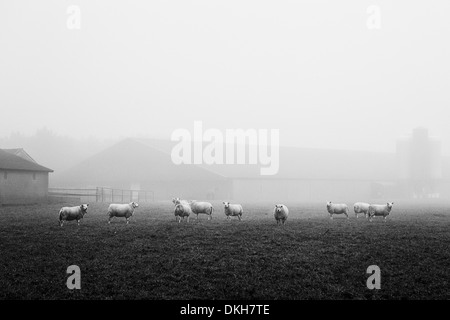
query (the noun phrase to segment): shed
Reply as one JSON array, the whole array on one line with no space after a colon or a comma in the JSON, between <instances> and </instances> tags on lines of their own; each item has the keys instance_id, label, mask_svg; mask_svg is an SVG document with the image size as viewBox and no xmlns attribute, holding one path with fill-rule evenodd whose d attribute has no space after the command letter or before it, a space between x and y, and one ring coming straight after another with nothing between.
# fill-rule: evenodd
<instances>
[{"instance_id":1,"label":"shed","mask_svg":"<svg viewBox=\"0 0 450 320\"><path fill-rule=\"evenodd\" d=\"M6 150L0 149L0 205L11 205L30 204L43 202L47 200L48 196L49 174L52 170L36 163L23 149L8 149Z\"/></svg>"}]
</instances>

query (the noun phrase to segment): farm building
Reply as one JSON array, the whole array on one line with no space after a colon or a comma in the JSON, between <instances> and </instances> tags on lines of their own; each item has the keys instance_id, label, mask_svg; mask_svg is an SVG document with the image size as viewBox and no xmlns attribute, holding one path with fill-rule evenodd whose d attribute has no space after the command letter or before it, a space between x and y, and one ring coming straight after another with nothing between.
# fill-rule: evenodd
<instances>
[{"instance_id":1,"label":"farm building","mask_svg":"<svg viewBox=\"0 0 450 320\"><path fill-rule=\"evenodd\" d=\"M52 170L40 165L22 149L0 149L0 205L29 204L46 201L48 195L49 175Z\"/></svg>"},{"instance_id":2,"label":"farm building","mask_svg":"<svg viewBox=\"0 0 450 320\"><path fill-rule=\"evenodd\" d=\"M53 176L52 182L54 186L79 188L108 187L124 189L153 190L155 200L166 200L176 196L191 199L225 199L240 201L310 201L352 201L356 199L363 201L413 197L410 182L401 176L403 171L399 169L403 164L405 156L401 149L394 153L383 153L360 151L312 149L288 147L279 147L279 169L277 174L264 176L260 175L260 165L240 164L186 164L176 165L172 162L171 153L177 142L149 139L130 139L122 141L75 166L71 169ZM424 193L424 198L437 195L442 198L450 197L450 160L442 157L439 179L434 180L435 188L431 194Z\"/></svg>"},{"instance_id":3,"label":"farm building","mask_svg":"<svg viewBox=\"0 0 450 320\"><path fill-rule=\"evenodd\" d=\"M89 158L72 168L53 177L51 186L62 187L79 188L108 187L129 190L153 190L154 199L170 199L174 197L182 197L196 199L230 198L231 192L231 181L227 178L206 168L196 165L182 166L176 165L172 162L170 153L165 150L165 141L134 139L127 139Z\"/></svg>"},{"instance_id":4,"label":"farm building","mask_svg":"<svg viewBox=\"0 0 450 320\"><path fill-rule=\"evenodd\" d=\"M147 139L126 139L86 160L74 167L53 177L52 182L54 186L75 188L110 187L124 189L153 190L155 200L166 200L177 196L190 199L227 199L239 201L310 201L349 201L355 199L374 199L387 197L391 198L403 196L396 183L396 154L355 151L309 149L286 147L280 147L279 172L272 176L260 176L260 165L239 164L231 165L204 164L194 165L175 165L171 158L171 151L176 142Z\"/></svg>"}]
</instances>

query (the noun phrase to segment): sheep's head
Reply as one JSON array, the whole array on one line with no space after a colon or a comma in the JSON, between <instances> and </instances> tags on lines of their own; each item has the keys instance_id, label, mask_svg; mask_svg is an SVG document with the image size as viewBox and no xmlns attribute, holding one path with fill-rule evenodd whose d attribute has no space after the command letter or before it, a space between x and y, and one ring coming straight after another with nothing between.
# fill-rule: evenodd
<instances>
[{"instance_id":1,"label":"sheep's head","mask_svg":"<svg viewBox=\"0 0 450 320\"><path fill-rule=\"evenodd\" d=\"M137 203L133 202L130 204L134 207L132 208L137 208L139 205Z\"/></svg>"},{"instance_id":2,"label":"sheep's head","mask_svg":"<svg viewBox=\"0 0 450 320\"><path fill-rule=\"evenodd\" d=\"M327 203L327 208L329 208L332 204L332 202L330 201L328 202Z\"/></svg>"},{"instance_id":3,"label":"sheep's head","mask_svg":"<svg viewBox=\"0 0 450 320\"><path fill-rule=\"evenodd\" d=\"M392 209L394 202L388 202L387 205L387 207L390 211Z\"/></svg>"},{"instance_id":4,"label":"sheep's head","mask_svg":"<svg viewBox=\"0 0 450 320\"><path fill-rule=\"evenodd\" d=\"M83 204L79 206L81 207L80 208L83 213L87 213L88 208L89 204Z\"/></svg>"},{"instance_id":5,"label":"sheep's head","mask_svg":"<svg viewBox=\"0 0 450 320\"><path fill-rule=\"evenodd\" d=\"M230 204L229 202L223 202L225 208L227 208L231 205Z\"/></svg>"},{"instance_id":6,"label":"sheep's head","mask_svg":"<svg viewBox=\"0 0 450 320\"><path fill-rule=\"evenodd\" d=\"M172 201L175 205L180 203L180 198L176 197L178 198L172 198Z\"/></svg>"},{"instance_id":7,"label":"sheep's head","mask_svg":"<svg viewBox=\"0 0 450 320\"><path fill-rule=\"evenodd\" d=\"M275 205L275 210L278 214L279 213L282 211L283 205Z\"/></svg>"}]
</instances>

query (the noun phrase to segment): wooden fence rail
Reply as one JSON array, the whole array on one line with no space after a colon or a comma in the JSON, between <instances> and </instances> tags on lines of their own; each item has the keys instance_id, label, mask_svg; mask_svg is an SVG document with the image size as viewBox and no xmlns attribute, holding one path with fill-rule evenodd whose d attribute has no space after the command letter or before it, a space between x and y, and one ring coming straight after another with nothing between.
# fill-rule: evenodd
<instances>
[{"instance_id":1,"label":"wooden fence rail","mask_svg":"<svg viewBox=\"0 0 450 320\"><path fill-rule=\"evenodd\" d=\"M48 191L49 197L55 197L62 198L67 197L76 198L80 198L80 201L91 202L129 202L133 201L138 202L147 202L154 201L154 192L146 190L133 190L117 189L101 187L94 188L78 188L80 189L72 188L49 188Z\"/></svg>"}]
</instances>

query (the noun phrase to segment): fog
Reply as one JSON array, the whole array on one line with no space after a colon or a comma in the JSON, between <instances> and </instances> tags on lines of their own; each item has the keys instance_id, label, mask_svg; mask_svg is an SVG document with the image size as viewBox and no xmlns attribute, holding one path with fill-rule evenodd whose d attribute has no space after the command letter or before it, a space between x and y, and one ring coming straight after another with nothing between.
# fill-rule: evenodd
<instances>
[{"instance_id":1,"label":"fog","mask_svg":"<svg viewBox=\"0 0 450 320\"><path fill-rule=\"evenodd\" d=\"M171 181L183 175L192 183L201 174L212 183L197 184L193 197L297 198L300 192L306 201L328 198L352 198L360 192L360 198L417 196L432 197L449 196L450 132L447 109L450 101L449 23L446 15L450 6L447 1L435 1L431 4L420 1L256 1L206 1L76 1L4 2L0 4L0 103L1 109L0 148L23 148L39 163L55 170L50 179L51 186L107 186L153 190L156 196L166 200L176 190L189 196L190 190L179 188L180 181L160 188L154 181ZM184 150L174 159L172 138L176 132L196 136L196 125L222 139L229 130L276 131L282 149L274 149L265 158L273 176L259 177L265 182L250 182L263 167L261 153L252 158L260 167L241 165L206 165L202 159L218 159L216 151L208 156L201 147L192 149L193 159L202 169L172 166L187 157ZM138 158L104 163L121 157L126 149ZM419 126L429 131L417 131L415 143L409 143L412 132ZM223 177L233 181L232 188L223 182ZM271 178L282 180L295 182L273 182Z\"/></svg>"},{"instance_id":2,"label":"fog","mask_svg":"<svg viewBox=\"0 0 450 320\"><path fill-rule=\"evenodd\" d=\"M431 134L442 138L444 154L449 154L450 129L446 115L450 100L448 59L450 22L447 18L450 7L448 1L338 1L171 1L75 1L3 1L0 5L0 96L1 116L0 137L7 137L14 131L30 136L44 127L60 135L78 138L118 139L132 135L166 139L178 128L192 129L194 121L203 121L204 127L222 130L229 128L280 129L280 144L288 146L394 152L396 139L420 125L429 128ZM375 4L379 10L379 29L369 29L367 23L372 15L368 9ZM72 4L79 8L79 29L70 29L75 14L69 9Z\"/></svg>"}]
</instances>

